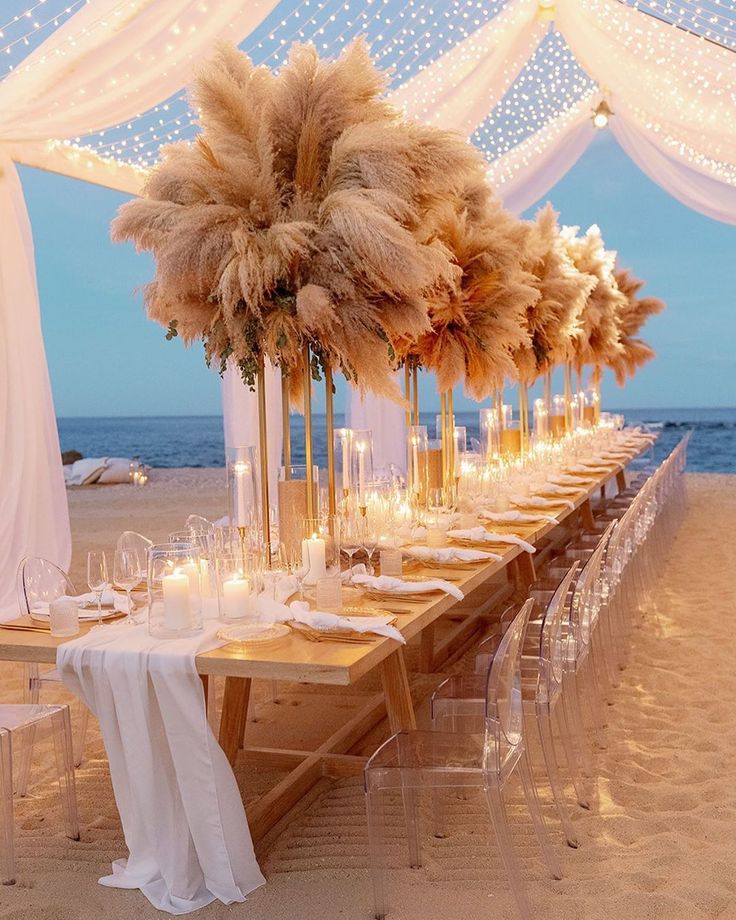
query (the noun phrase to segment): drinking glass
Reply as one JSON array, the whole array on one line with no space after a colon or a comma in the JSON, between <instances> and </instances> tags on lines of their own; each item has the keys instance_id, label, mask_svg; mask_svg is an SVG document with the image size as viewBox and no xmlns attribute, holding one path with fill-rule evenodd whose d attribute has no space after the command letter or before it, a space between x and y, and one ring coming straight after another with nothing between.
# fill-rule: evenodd
<instances>
[{"instance_id":1,"label":"drinking glass","mask_svg":"<svg viewBox=\"0 0 736 920\"><path fill-rule=\"evenodd\" d=\"M115 551L113 565L113 584L126 591L127 601L127 613L126 622L131 625L135 625L131 595L132 589L138 585L140 581L142 566L138 553L134 550L124 549Z\"/></svg>"},{"instance_id":2,"label":"drinking glass","mask_svg":"<svg viewBox=\"0 0 736 920\"><path fill-rule=\"evenodd\" d=\"M376 527L374 522L369 518L364 518L360 533L360 545L367 554L366 566L368 575L373 573L372 557L376 550L379 542L380 530Z\"/></svg>"},{"instance_id":3,"label":"drinking glass","mask_svg":"<svg viewBox=\"0 0 736 920\"><path fill-rule=\"evenodd\" d=\"M87 558L87 583L90 590L95 593L98 607L98 621L95 628L103 626L102 619L102 598L104 591L109 586L106 554L102 551L89 551Z\"/></svg>"},{"instance_id":4,"label":"drinking glass","mask_svg":"<svg viewBox=\"0 0 736 920\"><path fill-rule=\"evenodd\" d=\"M348 556L349 562L349 568L351 579L353 572L353 557L357 551L361 548L360 533L358 522L352 514L348 513L341 518L341 540L340 549Z\"/></svg>"}]
</instances>

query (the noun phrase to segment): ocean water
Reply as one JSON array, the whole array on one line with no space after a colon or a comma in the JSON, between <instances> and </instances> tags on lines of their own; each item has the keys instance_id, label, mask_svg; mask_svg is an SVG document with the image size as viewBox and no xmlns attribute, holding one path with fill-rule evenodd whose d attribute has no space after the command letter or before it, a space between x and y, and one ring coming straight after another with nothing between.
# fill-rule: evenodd
<instances>
[{"instance_id":1,"label":"ocean water","mask_svg":"<svg viewBox=\"0 0 736 920\"><path fill-rule=\"evenodd\" d=\"M221 416L199 416L197 417L61 418L57 420L62 450L78 450L86 457L105 456L137 457L155 467L211 467L224 465L224 444ZM736 408L698 409L668 409L622 410L628 423L648 425L660 435L656 453L662 456L692 427L693 433L689 448L688 467L689 471L736 473ZM314 416L315 463L323 467L326 461L324 416ZM303 420L298 416L292 416L292 451L294 463L304 462L303 437ZM468 438L478 438L478 412L457 412L457 425L466 425ZM427 424L431 437L434 432L435 412L422 413L421 423ZM342 415L336 412L335 425L339 428L343 422Z\"/></svg>"}]
</instances>

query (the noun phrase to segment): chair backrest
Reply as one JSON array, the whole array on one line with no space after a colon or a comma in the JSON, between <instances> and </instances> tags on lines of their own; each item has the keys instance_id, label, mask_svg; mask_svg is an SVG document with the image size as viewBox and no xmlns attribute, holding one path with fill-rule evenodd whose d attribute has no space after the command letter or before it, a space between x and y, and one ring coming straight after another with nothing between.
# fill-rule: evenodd
<instances>
[{"instance_id":1,"label":"chair backrest","mask_svg":"<svg viewBox=\"0 0 736 920\"><path fill-rule=\"evenodd\" d=\"M151 540L139 533L131 531L125 531L119 537L116 545L116 549L135 553L140 567L139 571L142 579L146 576L148 561L148 549L154 544Z\"/></svg>"},{"instance_id":2,"label":"chair backrest","mask_svg":"<svg viewBox=\"0 0 736 920\"><path fill-rule=\"evenodd\" d=\"M185 528L197 533L208 534L212 531L215 525L205 517L195 514L191 514L186 518Z\"/></svg>"},{"instance_id":3,"label":"chair backrest","mask_svg":"<svg viewBox=\"0 0 736 920\"><path fill-rule=\"evenodd\" d=\"M577 578L570 610L570 622L578 651L589 644L592 627L597 618L604 599L603 593L604 563L612 534L618 522L612 521L601 536L594 551Z\"/></svg>"},{"instance_id":4,"label":"chair backrest","mask_svg":"<svg viewBox=\"0 0 736 920\"><path fill-rule=\"evenodd\" d=\"M53 563L41 557L24 557L19 566L17 576L17 588L18 602L22 613L29 614L37 603L48 603L62 596L75 596L77 592L67 573Z\"/></svg>"},{"instance_id":5,"label":"chair backrest","mask_svg":"<svg viewBox=\"0 0 736 920\"><path fill-rule=\"evenodd\" d=\"M500 774L505 764L523 750L523 712L521 678L521 662L524 640L530 615L534 607L534 600L530 598L524 604L505 633L489 668L486 687L486 714L484 756L483 767L485 771Z\"/></svg>"},{"instance_id":6,"label":"chair backrest","mask_svg":"<svg viewBox=\"0 0 736 920\"><path fill-rule=\"evenodd\" d=\"M567 657L567 644L569 637L565 635L565 622L567 618L567 599L571 584L580 566L580 560L575 560L561 581L550 600L543 617L540 639L537 697L540 702L551 702L561 689Z\"/></svg>"}]
</instances>

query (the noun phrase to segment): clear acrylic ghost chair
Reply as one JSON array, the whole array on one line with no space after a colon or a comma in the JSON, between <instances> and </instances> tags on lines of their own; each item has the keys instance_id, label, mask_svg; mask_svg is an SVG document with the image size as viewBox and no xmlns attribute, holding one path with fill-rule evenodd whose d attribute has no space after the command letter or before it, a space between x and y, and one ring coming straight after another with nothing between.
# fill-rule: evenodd
<instances>
[{"instance_id":1,"label":"clear acrylic ghost chair","mask_svg":"<svg viewBox=\"0 0 736 920\"><path fill-rule=\"evenodd\" d=\"M71 725L68 705L49 705L1 704L0 709L0 795L2 810L0 821L0 869L2 884L9 885L15 883L14 831L13 814L13 752L15 737L19 735L22 741L25 734L33 732L44 723L49 724L53 736L58 780L60 789L66 837L79 840L79 829L75 785Z\"/></svg>"},{"instance_id":2,"label":"clear acrylic ghost chair","mask_svg":"<svg viewBox=\"0 0 736 920\"><path fill-rule=\"evenodd\" d=\"M53 563L40 557L27 557L21 561L17 575L17 590L18 602L21 613L29 616L35 605L40 602L47 604L62 596L77 596L77 591L66 573ZM42 688L52 686L58 689L61 683L61 676L55 668L41 672L38 663L28 663L24 665L23 684L24 703L38 704ZM34 731L32 727L25 734L25 743L21 758L21 766L17 787L19 795L26 795L32 755ZM80 716L74 747L74 760L76 767L82 763L89 716L89 709L80 702Z\"/></svg>"},{"instance_id":3,"label":"clear acrylic ghost chair","mask_svg":"<svg viewBox=\"0 0 736 920\"><path fill-rule=\"evenodd\" d=\"M369 760L364 773L367 806L369 841L376 918L384 918L387 912L385 877L386 840L385 835L384 796L390 791L401 792L409 840L409 855L412 866L421 865L417 795L420 790L477 789L484 793L490 820L520 914L526 920L532 915L512 841L504 797L504 787L518 769L526 802L537 838L550 871L554 877L561 878L560 866L548 838L525 748L521 678L521 659L526 628L533 603L526 603L502 638L487 676L483 732L477 733L422 731L400 732L384 743Z\"/></svg>"},{"instance_id":4,"label":"clear acrylic ghost chair","mask_svg":"<svg viewBox=\"0 0 736 920\"><path fill-rule=\"evenodd\" d=\"M124 531L118 538L116 545L117 550L136 552L143 565L145 571L147 564L147 552L154 542L138 532L130 531Z\"/></svg>"},{"instance_id":5,"label":"clear acrylic ghost chair","mask_svg":"<svg viewBox=\"0 0 736 920\"><path fill-rule=\"evenodd\" d=\"M572 700L563 699L563 687L569 694L576 688L564 686L563 679L569 656L567 646L569 639L567 604L579 564L576 560L565 574L550 597L541 617L530 621L525 641L525 650L522 662L522 683L525 713L536 724L547 774L560 820L568 845L576 848L578 843L565 800L553 738L553 720L557 723L567 763L579 803L584 807L588 807L588 798L577 752L585 741L573 734L579 730L579 720L573 718ZM477 718L483 702L483 689L481 672L487 669L494 656L499 639L494 634L479 645L476 657L476 676L456 675L445 680L432 696L432 715L434 724L439 728L454 728L463 718L469 731L473 714ZM437 824L442 827L441 811L438 807Z\"/></svg>"}]
</instances>

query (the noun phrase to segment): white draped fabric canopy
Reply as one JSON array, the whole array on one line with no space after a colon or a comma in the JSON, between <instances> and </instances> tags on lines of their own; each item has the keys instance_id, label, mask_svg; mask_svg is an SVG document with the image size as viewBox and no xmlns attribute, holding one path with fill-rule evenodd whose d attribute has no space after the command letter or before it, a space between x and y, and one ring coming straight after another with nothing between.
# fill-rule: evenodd
<instances>
[{"instance_id":1,"label":"white draped fabric canopy","mask_svg":"<svg viewBox=\"0 0 736 920\"><path fill-rule=\"evenodd\" d=\"M181 94L197 60L209 54L216 38L242 42L258 62L277 67L292 40L315 40L323 53L334 53L357 34L366 33L380 66L393 65L391 98L412 116L462 132L483 148L489 158L489 178L508 207L519 213L543 196L575 162L593 138L591 111L604 95L614 112L609 125L619 144L647 175L685 204L719 220L736 224L736 49L734 13L710 0L682 0L674 12L668 3L652 0L639 9L639 0L545 0L492 0L482 7L467 0L390 0L381 4L316 4L301 0L119 0L77 0L57 11L61 23L48 34L49 21L34 23L46 37L0 81L0 477L0 613L14 609L15 568L23 554L41 554L65 566L70 556L69 528L53 408L42 339L31 234L15 162L41 167L137 194L162 142L194 136L196 117ZM380 444L402 443L403 415L377 402L360 406L355 396L351 412L372 416L380 466L394 459L380 454ZM223 391L228 432L254 412L250 394L236 380L226 379ZM3 43L0 21L0 49L13 57L27 36ZM277 465L279 444L275 437L270 461Z\"/></svg>"}]
</instances>

